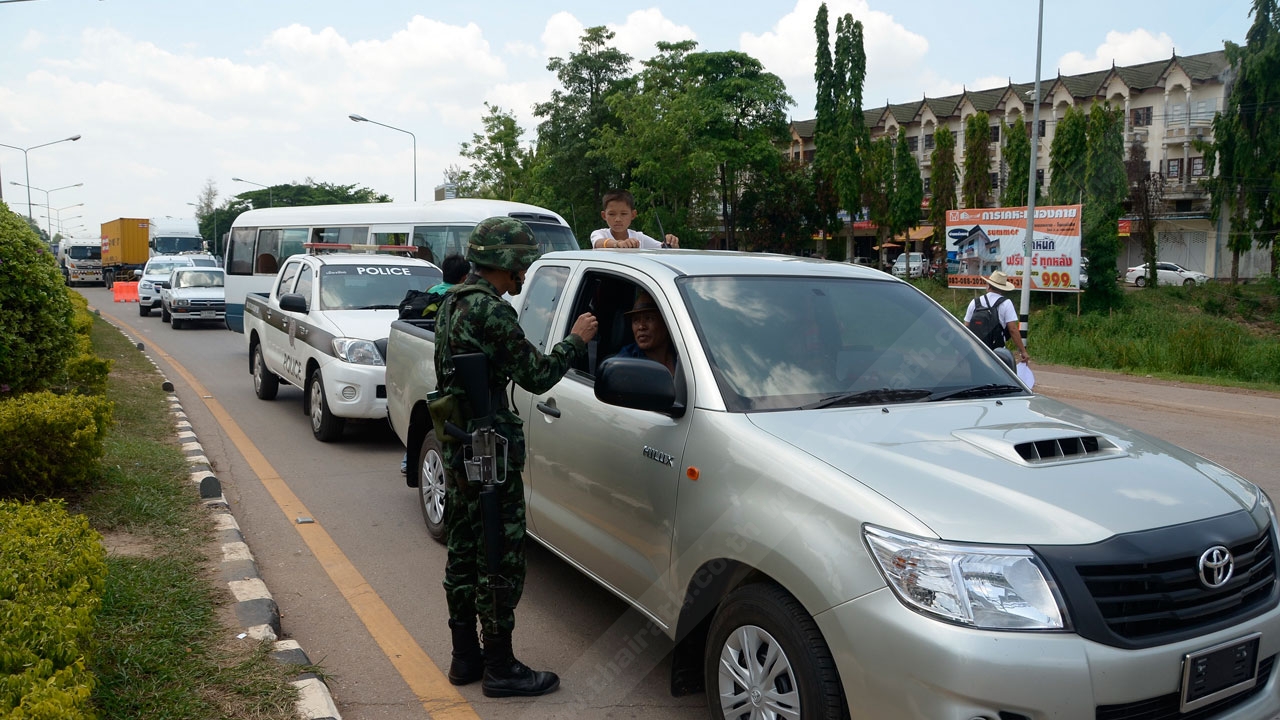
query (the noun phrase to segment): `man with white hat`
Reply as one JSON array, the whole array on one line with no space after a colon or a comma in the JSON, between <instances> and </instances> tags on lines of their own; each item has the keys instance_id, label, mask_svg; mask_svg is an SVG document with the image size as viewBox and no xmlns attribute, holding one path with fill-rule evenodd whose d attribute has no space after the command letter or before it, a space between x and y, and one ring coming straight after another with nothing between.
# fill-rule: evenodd
<instances>
[{"instance_id":1,"label":"man with white hat","mask_svg":"<svg viewBox=\"0 0 1280 720\"><path fill-rule=\"evenodd\" d=\"M992 347L1003 347L1007 339L1012 339L1018 350L1018 361L1024 363L1030 362L1020 331L1017 312L1012 303L998 291L1010 291L1016 289L1003 271L996 270L989 276L982 276L988 287L988 292L977 297L968 304L964 319L965 323ZM974 321L975 310L985 317L988 307L998 318L998 325L1004 330L1002 338L998 333L988 339L983 337L981 318L976 327Z\"/></svg>"}]
</instances>

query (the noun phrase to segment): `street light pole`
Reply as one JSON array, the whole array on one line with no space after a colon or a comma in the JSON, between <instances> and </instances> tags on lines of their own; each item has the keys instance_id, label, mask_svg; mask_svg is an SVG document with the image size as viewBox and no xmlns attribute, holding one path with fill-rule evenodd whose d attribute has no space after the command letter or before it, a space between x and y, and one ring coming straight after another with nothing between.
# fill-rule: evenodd
<instances>
[{"instance_id":1,"label":"street light pole","mask_svg":"<svg viewBox=\"0 0 1280 720\"><path fill-rule=\"evenodd\" d=\"M1023 250L1023 264L1019 316L1019 329L1025 345L1029 334L1029 312L1031 281L1031 261L1033 249L1034 218L1036 206L1036 185L1037 157L1039 146L1039 115L1041 100L1041 85L1040 81L1044 0L1039 0L1035 78L1033 104L1033 113L1032 136L1035 140L1030 153L1030 169L1028 183L1027 227Z\"/></svg>"},{"instance_id":2,"label":"street light pole","mask_svg":"<svg viewBox=\"0 0 1280 720\"><path fill-rule=\"evenodd\" d=\"M268 189L269 197L269 207L273 207L273 196L271 187L257 182L247 180L237 177L233 177L232 181L242 182L254 185Z\"/></svg>"},{"instance_id":3,"label":"street light pole","mask_svg":"<svg viewBox=\"0 0 1280 720\"><path fill-rule=\"evenodd\" d=\"M417 202L418 193L417 192L416 150L416 136L410 131L368 119L358 114L350 114L349 117L353 122L368 122L377 125L409 134L412 138L413 148L413 192L414 202Z\"/></svg>"},{"instance_id":4,"label":"street light pole","mask_svg":"<svg viewBox=\"0 0 1280 720\"><path fill-rule=\"evenodd\" d=\"M24 148L0 143L0 146L22 151L24 155L24 166L26 177L26 181L28 205L28 212L29 220L34 223L31 206L29 167L29 160L27 154L30 150L62 142L73 141L78 141L82 136L78 134L67 138Z\"/></svg>"},{"instance_id":5,"label":"street light pole","mask_svg":"<svg viewBox=\"0 0 1280 720\"><path fill-rule=\"evenodd\" d=\"M28 199L30 196L30 189L38 190L46 194L46 202L44 206L46 209L46 226L50 241L52 241L52 229L50 213L50 193L59 190L83 186L83 183L79 183L48 190L28 185L24 185L15 181L10 181L13 185L26 187L28 191ZM29 217L31 216L30 205L30 198L29 201Z\"/></svg>"}]
</instances>

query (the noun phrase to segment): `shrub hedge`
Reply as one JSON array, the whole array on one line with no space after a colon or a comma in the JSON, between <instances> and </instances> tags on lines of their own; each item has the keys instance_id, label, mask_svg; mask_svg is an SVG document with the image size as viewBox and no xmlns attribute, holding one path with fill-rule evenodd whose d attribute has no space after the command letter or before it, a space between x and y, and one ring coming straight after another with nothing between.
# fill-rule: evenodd
<instances>
[{"instance_id":1,"label":"shrub hedge","mask_svg":"<svg viewBox=\"0 0 1280 720\"><path fill-rule=\"evenodd\" d=\"M87 669L93 648L94 620L102 598L107 568L101 538L81 515L70 515L61 500L34 504L0 501L0 716L10 720L91 720L96 716L90 701L95 679Z\"/></svg>"},{"instance_id":2,"label":"shrub hedge","mask_svg":"<svg viewBox=\"0 0 1280 720\"><path fill-rule=\"evenodd\" d=\"M21 217L0 201L0 395L48 388L50 376L60 374L75 351L72 305L55 258Z\"/></svg>"},{"instance_id":3,"label":"shrub hedge","mask_svg":"<svg viewBox=\"0 0 1280 720\"><path fill-rule=\"evenodd\" d=\"M63 395L41 390L0 401L0 449L0 497L19 498L52 497L78 490L98 476L104 437L111 421L112 403L102 396Z\"/></svg>"}]
</instances>

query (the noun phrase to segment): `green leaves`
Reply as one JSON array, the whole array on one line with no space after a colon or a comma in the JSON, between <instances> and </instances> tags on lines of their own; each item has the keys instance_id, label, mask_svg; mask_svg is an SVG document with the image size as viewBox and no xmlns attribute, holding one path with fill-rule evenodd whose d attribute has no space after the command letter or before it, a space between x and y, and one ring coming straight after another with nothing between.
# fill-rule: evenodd
<instances>
[{"instance_id":1,"label":"green leaves","mask_svg":"<svg viewBox=\"0 0 1280 720\"><path fill-rule=\"evenodd\" d=\"M989 117L986 112L980 111L966 118L964 139L965 145L962 194L965 208L988 207L991 189L990 168L990 132Z\"/></svg>"}]
</instances>

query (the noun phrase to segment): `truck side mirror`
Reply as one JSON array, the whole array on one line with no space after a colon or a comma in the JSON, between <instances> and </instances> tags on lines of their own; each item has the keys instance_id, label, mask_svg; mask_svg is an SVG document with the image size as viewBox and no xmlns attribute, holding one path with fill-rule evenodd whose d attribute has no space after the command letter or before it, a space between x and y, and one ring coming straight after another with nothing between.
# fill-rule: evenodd
<instances>
[{"instance_id":1,"label":"truck side mirror","mask_svg":"<svg viewBox=\"0 0 1280 720\"><path fill-rule=\"evenodd\" d=\"M661 364L646 359L613 357L606 360L599 366L596 377L594 392L597 399L607 404L642 410L665 412L671 411L675 403L675 385L671 373Z\"/></svg>"},{"instance_id":2,"label":"truck side mirror","mask_svg":"<svg viewBox=\"0 0 1280 720\"><path fill-rule=\"evenodd\" d=\"M280 310L292 312L308 313L307 301L301 294L295 293L288 293L280 296L279 301Z\"/></svg>"}]
</instances>

